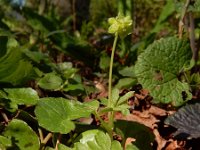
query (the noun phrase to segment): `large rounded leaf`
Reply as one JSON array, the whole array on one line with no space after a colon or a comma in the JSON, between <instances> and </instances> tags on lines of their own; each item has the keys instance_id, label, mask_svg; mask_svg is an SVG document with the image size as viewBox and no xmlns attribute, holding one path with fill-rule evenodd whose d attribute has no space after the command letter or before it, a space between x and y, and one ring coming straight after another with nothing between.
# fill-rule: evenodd
<instances>
[{"instance_id":1,"label":"large rounded leaf","mask_svg":"<svg viewBox=\"0 0 200 150\"><path fill-rule=\"evenodd\" d=\"M8 138L7 139L11 140L12 146L9 146L9 148L15 150L13 149L28 150L38 150L40 146L38 137L37 135L24 121L16 119L13 119L8 125L3 133L4 136Z\"/></svg>"},{"instance_id":2,"label":"large rounded leaf","mask_svg":"<svg viewBox=\"0 0 200 150\"><path fill-rule=\"evenodd\" d=\"M62 98L42 98L38 103L36 107L35 112L37 118L40 125L41 126L50 131L55 132L64 133L62 134L68 133L75 128L75 125L71 120L77 119L83 117L89 117L93 111L97 109L99 105L97 101L95 101L88 103L81 103L77 101L74 101Z\"/></svg>"},{"instance_id":3,"label":"large rounded leaf","mask_svg":"<svg viewBox=\"0 0 200 150\"><path fill-rule=\"evenodd\" d=\"M135 67L135 73L138 78L138 80L142 85L142 86L150 91L150 93L154 98L154 103L168 103L172 102L173 106L179 106L183 104L185 99L185 101L192 99L192 95L189 91L189 84L179 81L177 77L180 73L189 63L191 59L191 51L188 42L178 39L174 37L169 38L161 39L155 42L151 45L138 57L138 61Z\"/></svg>"}]
</instances>

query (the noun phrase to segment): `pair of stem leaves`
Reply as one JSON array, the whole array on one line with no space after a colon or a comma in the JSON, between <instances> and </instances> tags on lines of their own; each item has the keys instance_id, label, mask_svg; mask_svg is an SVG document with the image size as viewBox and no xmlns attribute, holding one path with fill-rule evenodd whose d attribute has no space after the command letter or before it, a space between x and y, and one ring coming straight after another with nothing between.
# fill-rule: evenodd
<instances>
[{"instance_id":1,"label":"pair of stem leaves","mask_svg":"<svg viewBox=\"0 0 200 150\"><path fill-rule=\"evenodd\" d=\"M98 112L99 114L99 115L109 112L114 112L121 111L123 115L128 115L129 113L130 106L129 106L127 102L129 101L127 100L134 96L134 91L130 91L128 92L124 95L120 97L120 93L119 89L115 88L114 88L111 93L112 93L111 98L112 101L111 106L108 106L108 99L106 98L101 99L101 104L105 105L106 107L102 109Z\"/></svg>"}]
</instances>

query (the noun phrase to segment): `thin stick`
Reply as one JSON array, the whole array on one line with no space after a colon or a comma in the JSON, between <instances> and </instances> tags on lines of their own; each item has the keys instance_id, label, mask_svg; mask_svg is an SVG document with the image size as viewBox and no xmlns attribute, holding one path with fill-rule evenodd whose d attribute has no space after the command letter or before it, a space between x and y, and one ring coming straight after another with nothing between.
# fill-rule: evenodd
<instances>
[{"instance_id":1,"label":"thin stick","mask_svg":"<svg viewBox=\"0 0 200 150\"><path fill-rule=\"evenodd\" d=\"M194 33L195 28L194 23L194 19L192 13L191 11L189 14L189 24L190 22L188 30L190 39L190 46L192 50L193 54L193 56L192 57L195 62L197 62L198 56L198 49L196 48L195 39L195 31Z\"/></svg>"},{"instance_id":2,"label":"thin stick","mask_svg":"<svg viewBox=\"0 0 200 150\"><path fill-rule=\"evenodd\" d=\"M179 39L183 38L182 37L184 26L184 18L187 12L187 9L189 5L190 1L191 0L186 0L186 2L183 9L181 13L181 17L179 21L179 32L178 30L179 34L178 32L179 36Z\"/></svg>"},{"instance_id":3,"label":"thin stick","mask_svg":"<svg viewBox=\"0 0 200 150\"><path fill-rule=\"evenodd\" d=\"M53 134L52 133L48 133L48 134L44 139L42 142L43 145L44 143L44 145L51 139Z\"/></svg>"},{"instance_id":4,"label":"thin stick","mask_svg":"<svg viewBox=\"0 0 200 150\"><path fill-rule=\"evenodd\" d=\"M40 140L42 143L44 139L44 138L42 130L40 128L38 129Z\"/></svg>"},{"instance_id":5,"label":"thin stick","mask_svg":"<svg viewBox=\"0 0 200 150\"><path fill-rule=\"evenodd\" d=\"M59 134L56 144L56 148L54 149L58 150L58 145L60 142L62 135L63 134Z\"/></svg>"},{"instance_id":6,"label":"thin stick","mask_svg":"<svg viewBox=\"0 0 200 150\"><path fill-rule=\"evenodd\" d=\"M6 123L10 122L9 121L8 117L7 116L4 112L1 112L1 114Z\"/></svg>"}]
</instances>

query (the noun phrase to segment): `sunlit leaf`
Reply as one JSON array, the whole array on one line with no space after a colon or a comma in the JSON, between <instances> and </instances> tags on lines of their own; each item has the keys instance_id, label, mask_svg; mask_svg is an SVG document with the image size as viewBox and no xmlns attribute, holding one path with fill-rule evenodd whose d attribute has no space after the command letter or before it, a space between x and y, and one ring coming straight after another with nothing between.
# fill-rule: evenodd
<instances>
[{"instance_id":1,"label":"sunlit leaf","mask_svg":"<svg viewBox=\"0 0 200 150\"><path fill-rule=\"evenodd\" d=\"M125 88L130 88L137 84L137 79L129 78L121 78L115 86L115 87L120 89Z\"/></svg>"},{"instance_id":2,"label":"sunlit leaf","mask_svg":"<svg viewBox=\"0 0 200 150\"><path fill-rule=\"evenodd\" d=\"M89 117L93 111L97 109L99 105L97 101L92 102L88 103L81 103L77 101L74 101L62 98L42 98L38 103L35 110L35 113L39 123L39 125L50 131L55 132L65 133L69 133L70 131L75 129L75 125L71 120L77 119L83 117Z\"/></svg>"},{"instance_id":3,"label":"sunlit leaf","mask_svg":"<svg viewBox=\"0 0 200 150\"><path fill-rule=\"evenodd\" d=\"M6 137L2 136L0 136L0 149L2 150L6 150L7 148L12 146L12 141Z\"/></svg>"},{"instance_id":4,"label":"sunlit leaf","mask_svg":"<svg viewBox=\"0 0 200 150\"><path fill-rule=\"evenodd\" d=\"M112 102L115 106L119 98L119 89L115 88L112 90L111 96Z\"/></svg>"},{"instance_id":5,"label":"sunlit leaf","mask_svg":"<svg viewBox=\"0 0 200 150\"><path fill-rule=\"evenodd\" d=\"M127 101L128 101L128 99L132 97L134 95L134 91L129 91L129 92L122 96L120 98L117 103L117 105L119 105Z\"/></svg>"},{"instance_id":6,"label":"sunlit leaf","mask_svg":"<svg viewBox=\"0 0 200 150\"><path fill-rule=\"evenodd\" d=\"M175 106L179 106L192 98L192 94L190 92L190 87L186 82L182 82L178 80L178 76L190 62L191 57L191 53L190 46L188 42L183 40L180 40L174 37L169 38L161 39L155 42L151 45L138 57L138 61L135 67L135 72L138 79L139 83L141 83L144 88L149 90L151 95L154 97L153 102L158 103L171 103Z\"/></svg>"}]
</instances>

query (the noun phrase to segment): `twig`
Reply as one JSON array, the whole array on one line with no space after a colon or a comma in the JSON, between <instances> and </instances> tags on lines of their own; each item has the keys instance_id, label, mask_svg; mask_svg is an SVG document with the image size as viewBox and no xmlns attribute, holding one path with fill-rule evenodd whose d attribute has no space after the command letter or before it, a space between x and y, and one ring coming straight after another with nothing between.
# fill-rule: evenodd
<instances>
[{"instance_id":1,"label":"twig","mask_svg":"<svg viewBox=\"0 0 200 150\"><path fill-rule=\"evenodd\" d=\"M42 130L40 128L38 129L40 140L42 143L44 139L44 138Z\"/></svg>"},{"instance_id":2,"label":"twig","mask_svg":"<svg viewBox=\"0 0 200 150\"><path fill-rule=\"evenodd\" d=\"M55 150L58 150L58 145L60 142L62 135L63 134L59 134L56 144L56 146Z\"/></svg>"},{"instance_id":3,"label":"twig","mask_svg":"<svg viewBox=\"0 0 200 150\"><path fill-rule=\"evenodd\" d=\"M198 60L198 50L195 43L195 31L194 33L195 28L194 24L194 20L192 12L189 12L189 26L188 30L190 39L190 46L192 50L193 54L193 56L192 57L195 62Z\"/></svg>"},{"instance_id":4,"label":"twig","mask_svg":"<svg viewBox=\"0 0 200 150\"><path fill-rule=\"evenodd\" d=\"M179 21L179 31L178 32L180 40L182 37L184 26L184 18L187 12L187 9L189 5L190 1L191 0L186 0L186 2L183 9L181 13L181 17Z\"/></svg>"},{"instance_id":5,"label":"twig","mask_svg":"<svg viewBox=\"0 0 200 150\"><path fill-rule=\"evenodd\" d=\"M8 117L7 116L4 112L1 112L1 114L6 123L10 122L9 121Z\"/></svg>"},{"instance_id":6,"label":"twig","mask_svg":"<svg viewBox=\"0 0 200 150\"><path fill-rule=\"evenodd\" d=\"M44 143L44 145L51 139L53 134L52 133L48 133L48 134L44 139L42 142L43 145Z\"/></svg>"}]
</instances>

